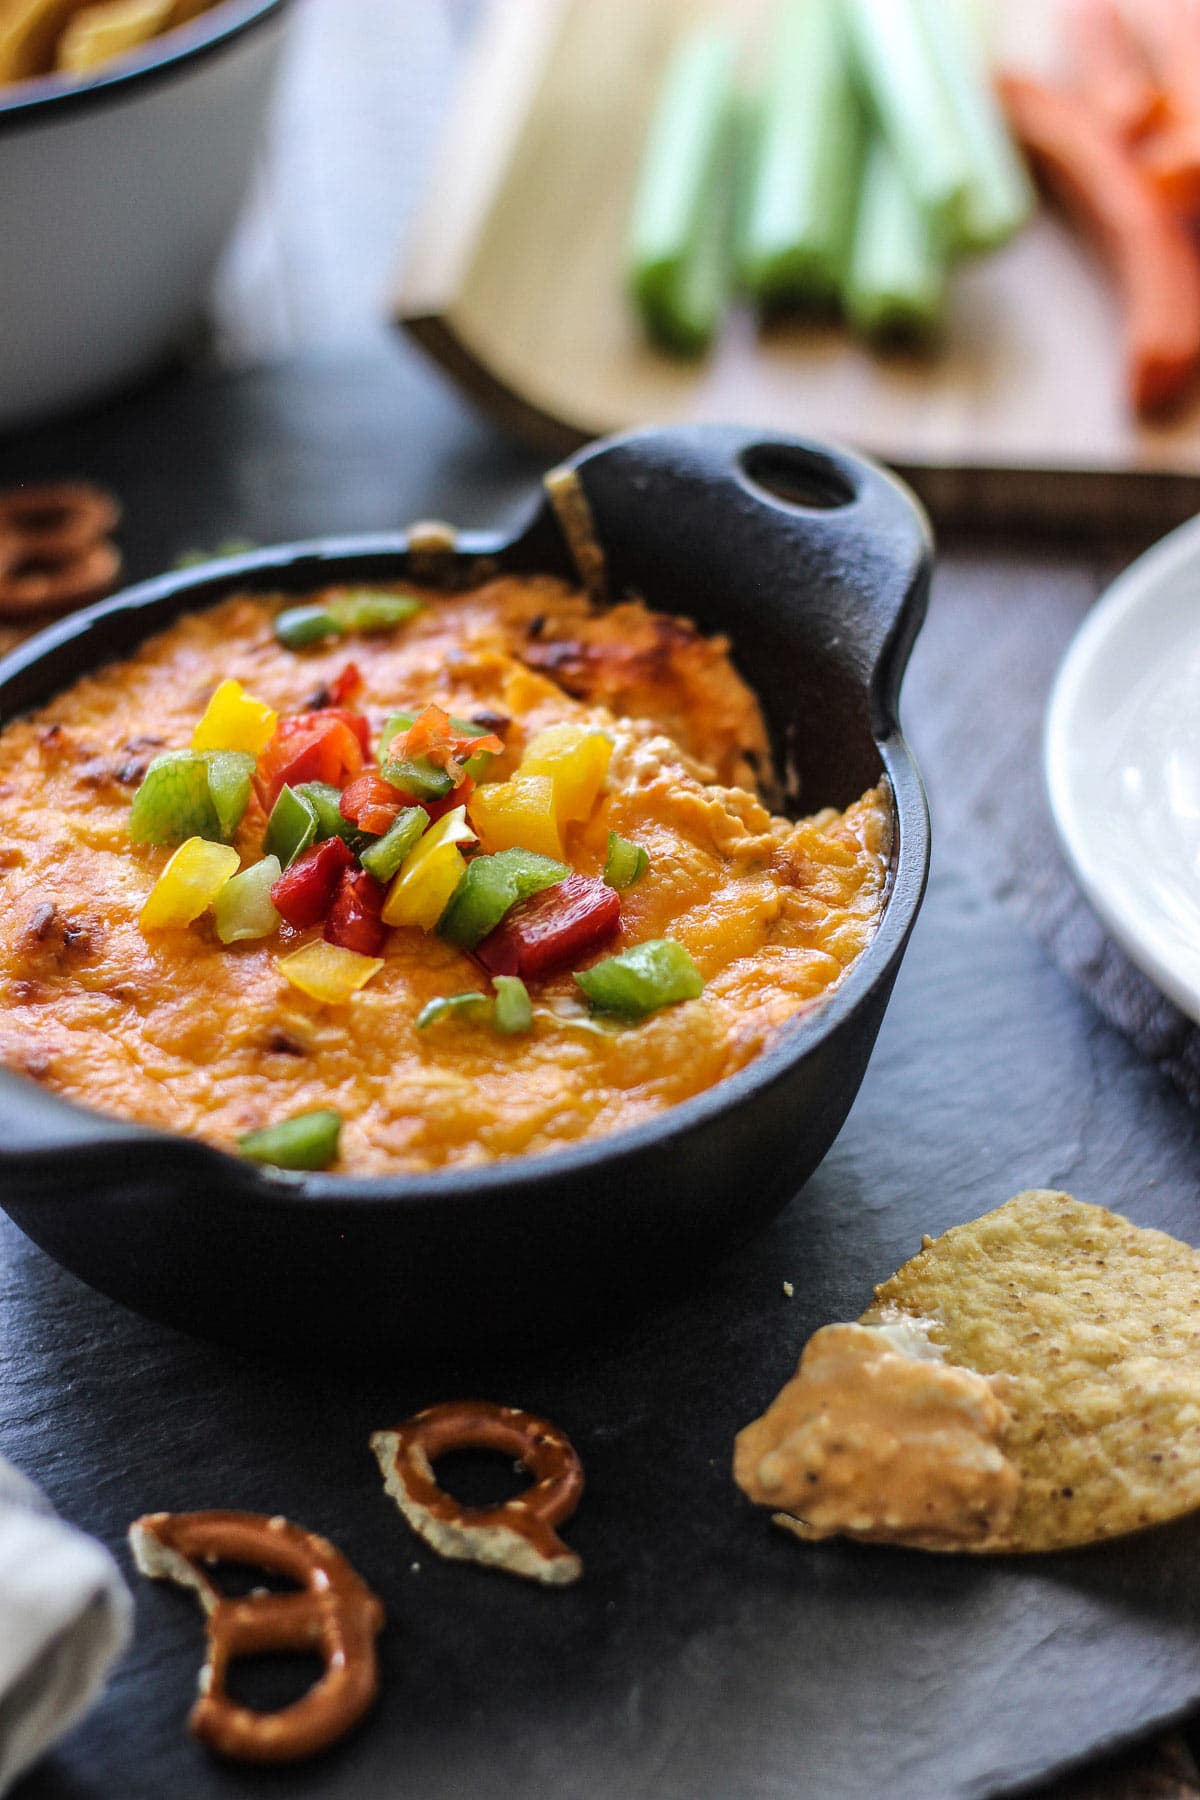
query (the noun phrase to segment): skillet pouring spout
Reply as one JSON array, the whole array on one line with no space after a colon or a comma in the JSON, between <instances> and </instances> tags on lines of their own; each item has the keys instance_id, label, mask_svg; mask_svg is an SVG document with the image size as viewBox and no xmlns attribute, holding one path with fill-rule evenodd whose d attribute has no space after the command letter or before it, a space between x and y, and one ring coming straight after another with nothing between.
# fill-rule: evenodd
<instances>
[{"instance_id":1,"label":"skillet pouring spout","mask_svg":"<svg viewBox=\"0 0 1200 1800\"><path fill-rule=\"evenodd\" d=\"M857 1093L925 887L930 823L920 779L897 723L900 682L926 603L932 548L925 516L903 486L872 463L836 446L722 427L635 432L585 449L547 478L547 489L512 536L462 535L445 546L439 572L448 589L495 571L581 579L601 601L632 595L729 638L737 665L761 700L789 812L845 806L886 775L894 797L896 827L889 897L875 935L830 998L778 1030L759 1056L736 1074L643 1124L550 1153L421 1176L286 1175L262 1169L198 1142L101 1117L16 1074L0 1070L0 1202L22 1229L67 1268L122 1303L181 1328L226 1340L345 1357L572 1334L644 1299L751 1232L795 1195L829 1149ZM0 663L0 718L34 706L182 615L239 592L304 593L323 586L427 577L429 538L396 534L280 546L146 582L45 631Z\"/></svg>"}]
</instances>

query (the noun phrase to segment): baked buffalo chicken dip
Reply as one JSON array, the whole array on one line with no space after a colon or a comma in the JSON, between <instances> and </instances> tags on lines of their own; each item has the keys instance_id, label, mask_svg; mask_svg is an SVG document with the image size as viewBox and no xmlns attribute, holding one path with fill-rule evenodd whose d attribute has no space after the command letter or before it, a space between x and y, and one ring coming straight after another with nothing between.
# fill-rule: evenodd
<instances>
[{"instance_id":1,"label":"baked buffalo chicken dip","mask_svg":"<svg viewBox=\"0 0 1200 1800\"><path fill-rule=\"evenodd\" d=\"M771 814L759 793L770 766L762 715L722 641L633 601L602 610L558 579L517 577L448 595L407 587L324 590L306 603L241 595L180 622L0 731L0 1062L100 1111L192 1135L277 1166L371 1173L433 1170L546 1151L630 1126L703 1091L751 1061L781 1025L832 992L871 939L886 899L892 832L891 796L882 784L850 806L796 822Z\"/></svg>"}]
</instances>

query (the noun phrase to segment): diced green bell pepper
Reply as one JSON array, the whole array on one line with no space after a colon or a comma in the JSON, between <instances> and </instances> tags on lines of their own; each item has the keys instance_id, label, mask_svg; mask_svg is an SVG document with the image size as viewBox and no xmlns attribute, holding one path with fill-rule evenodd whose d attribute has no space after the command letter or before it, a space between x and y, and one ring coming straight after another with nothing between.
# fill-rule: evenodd
<instances>
[{"instance_id":1,"label":"diced green bell pepper","mask_svg":"<svg viewBox=\"0 0 1200 1800\"><path fill-rule=\"evenodd\" d=\"M268 855L231 878L219 892L214 903L215 928L219 940L225 944L269 936L279 927L280 916L271 899L271 889L282 873L279 859L274 855Z\"/></svg>"},{"instance_id":2,"label":"diced green bell pepper","mask_svg":"<svg viewBox=\"0 0 1200 1800\"><path fill-rule=\"evenodd\" d=\"M409 729L415 721L416 714L408 712L394 712L388 716L381 730L377 750L377 759L381 765L386 761L392 739L398 734Z\"/></svg>"},{"instance_id":3,"label":"diced green bell pepper","mask_svg":"<svg viewBox=\"0 0 1200 1800\"><path fill-rule=\"evenodd\" d=\"M276 856L284 870L315 842L318 828L318 815L312 800L286 785L281 789L270 816L264 843L264 852Z\"/></svg>"},{"instance_id":4,"label":"diced green bell pepper","mask_svg":"<svg viewBox=\"0 0 1200 1800\"><path fill-rule=\"evenodd\" d=\"M276 638L288 648L296 650L330 639L356 633L366 634L391 629L407 620L423 608L423 602L415 596L359 590L324 602L286 609L275 616L274 627Z\"/></svg>"},{"instance_id":5,"label":"diced green bell pepper","mask_svg":"<svg viewBox=\"0 0 1200 1800\"><path fill-rule=\"evenodd\" d=\"M595 1011L614 1014L628 1020L638 1020L667 1005L699 997L705 981L684 947L669 937L642 942L573 976Z\"/></svg>"},{"instance_id":6,"label":"diced green bell pepper","mask_svg":"<svg viewBox=\"0 0 1200 1800\"><path fill-rule=\"evenodd\" d=\"M489 934L515 904L564 880L571 873L568 865L520 848L512 848L494 855L474 857L438 925L439 935L462 948L471 950Z\"/></svg>"},{"instance_id":7,"label":"diced green bell pepper","mask_svg":"<svg viewBox=\"0 0 1200 1800\"><path fill-rule=\"evenodd\" d=\"M495 1000L477 991L438 998L427 1003L416 1019L416 1028L423 1030L436 1023L460 1015L468 1021L483 1022L489 1018L494 1029L502 1035L515 1035L532 1029L533 1009L528 991L520 977L494 977Z\"/></svg>"},{"instance_id":8,"label":"diced green bell pepper","mask_svg":"<svg viewBox=\"0 0 1200 1800\"><path fill-rule=\"evenodd\" d=\"M220 750L203 752L208 766L208 785L222 840L227 842L232 838L244 815L250 798L251 784L256 765L256 758L246 752Z\"/></svg>"},{"instance_id":9,"label":"diced green bell pepper","mask_svg":"<svg viewBox=\"0 0 1200 1800\"><path fill-rule=\"evenodd\" d=\"M248 804L256 758L240 751L169 751L154 759L134 797L131 808L130 833L134 842L177 846L195 835L216 842L228 842L236 830Z\"/></svg>"},{"instance_id":10,"label":"diced green bell pepper","mask_svg":"<svg viewBox=\"0 0 1200 1800\"><path fill-rule=\"evenodd\" d=\"M435 801L445 798L452 792L456 784L448 772L425 757L388 759L383 763L381 772L385 779L399 790L415 799Z\"/></svg>"},{"instance_id":11,"label":"diced green bell pepper","mask_svg":"<svg viewBox=\"0 0 1200 1800\"><path fill-rule=\"evenodd\" d=\"M318 1109L293 1116L278 1123L244 1135L239 1140L239 1148L243 1156L255 1161L286 1169L315 1171L326 1168L337 1158L342 1117L335 1109Z\"/></svg>"},{"instance_id":12,"label":"diced green bell pepper","mask_svg":"<svg viewBox=\"0 0 1200 1800\"><path fill-rule=\"evenodd\" d=\"M327 605L311 604L284 610L276 615L273 624L274 633L278 641L288 649L298 650L340 635L340 630Z\"/></svg>"},{"instance_id":13,"label":"diced green bell pepper","mask_svg":"<svg viewBox=\"0 0 1200 1800\"><path fill-rule=\"evenodd\" d=\"M156 757L149 766L132 802L129 834L135 843L180 844L192 836L214 837L217 832L216 816L209 791L207 764L201 754L188 751L174 751Z\"/></svg>"},{"instance_id":14,"label":"diced green bell pepper","mask_svg":"<svg viewBox=\"0 0 1200 1800\"><path fill-rule=\"evenodd\" d=\"M481 750L472 755L463 764L464 773L472 780L477 783L482 779L493 759L494 753Z\"/></svg>"},{"instance_id":15,"label":"diced green bell pepper","mask_svg":"<svg viewBox=\"0 0 1200 1800\"><path fill-rule=\"evenodd\" d=\"M396 593L381 593L363 588L335 598L328 603L328 610L343 632L366 634L390 629L406 621L424 608L424 602L415 595Z\"/></svg>"},{"instance_id":16,"label":"diced green bell pepper","mask_svg":"<svg viewBox=\"0 0 1200 1800\"><path fill-rule=\"evenodd\" d=\"M342 791L331 784L313 781L298 785L294 791L297 796L311 805L316 815L317 825L315 841L322 841L330 837L339 836L354 850L369 839L353 823L342 815L340 808Z\"/></svg>"},{"instance_id":17,"label":"diced green bell pepper","mask_svg":"<svg viewBox=\"0 0 1200 1800\"><path fill-rule=\"evenodd\" d=\"M384 835L371 841L358 855L364 869L382 883L387 883L395 876L405 858L416 845L428 826L428 815L421 807L405 808Z\"/></svg>"},{"instance_id":18,"label":"diced green bell pepper","mask_svg":"<svg viewBox=\"0 0 1200 1800\"><path fill-rule=\"evenodd\" d=\"M456 995L436 998L425 1005L417 1016L416 1025L417 1030L424 1030L433 1024L461 1013L464 1017L469 1018L491 1010L492 1002L481 992L464 992Z\"/></svg>"},{"instance_id":19,"label":"diced green bell pepper","mask_svg":"<svg viewBox=\"0 0 1200 1800\"><path fill-rule=\"evenodd\" d=\"M532 1029L533 1011L531 1000L525 984L518 976L495 976L493 980L495 995L493 1022L495 1030L502 1035L516 1035Z\"/></svg>"},{"instance_id":20,"label":"diced green bell pepper","mask_svg":"<svg viewBox=\"0 0 1200 1800\"><path fill-rule=\"evenodd\" d=\"M638 881L649 866L649 856L644 847L622 838L614 831L608 833L607 854L602 878L607 885L619 892L624 891Z\"/></svg>"}]
</instances>

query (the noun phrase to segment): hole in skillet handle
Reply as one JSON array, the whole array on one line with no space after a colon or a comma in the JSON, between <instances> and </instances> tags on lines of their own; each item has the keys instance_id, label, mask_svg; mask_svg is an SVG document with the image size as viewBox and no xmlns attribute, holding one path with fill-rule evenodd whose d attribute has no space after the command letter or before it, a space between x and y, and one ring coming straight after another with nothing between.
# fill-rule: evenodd
<instances>
[{"instance_id":1,"label":"hole in skillet handle","mask_svg":"<svg viewBox=\"0 0 1200 1800\"><path fill-rule=\"evenodd\" d=\"M854 504L858 496L846 474L827 458L794 445L764 442L746 448L737 459L743 481L766 503L799 512L832 512Z\"/></svg>"},{"instance_id":2,"label":"hole in skillet handle","mask_svg":"<svg viewBox=\"0 0 1200 1800\"><path fill-rule=\"evenodd\" d=\"M748 498L776 516L779 528L805 555L806 608L816 620L824 612L826 642L840 650L839 659L868 692L874 735L881 739L896 730L899 686L915 636L924 617L934 545L928 520L916 500L893 475L864 458L807 443L769 440L752 441L733 450L731 475Z\"/></svg>"}]
</instances>

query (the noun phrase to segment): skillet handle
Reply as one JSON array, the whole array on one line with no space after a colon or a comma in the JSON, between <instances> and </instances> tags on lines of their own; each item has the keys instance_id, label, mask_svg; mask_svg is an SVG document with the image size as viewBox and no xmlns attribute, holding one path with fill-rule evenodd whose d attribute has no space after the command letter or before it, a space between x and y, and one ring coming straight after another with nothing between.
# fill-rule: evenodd
<instances>
[{"instance_id":1,"label":"skillet handle","mask_svg":"<svg viewBox=\"0 0 1200 1800\"><path fill-rule=\"evenodd\" d=\"M250 1165L243 1166L205 1144L96 1114L42 1088L37 1082L0 1069L0 1205L12 1199L49 1198L61 1207L93 1208L113 1186L200 1193L218 1185L253 1183L259 1171Z\"/></svg>"},{"instance_id":2,"label":"skillet handle","mask_svg":"<svg viewBox=\"0 0 1200 1800\"><path fill-rule=\"evenodd\" d=\"M934 544L928 518L908 488L873 461L836 445L736 427L699 426L632 432L582 450L551 477L551 491L567 470L578 479L604 559L608 598L619 599L626 590L653 594L664 605L664 582L675 589L674 608L703 617L711 595L713 615L729 619L735 643L741 640L728 598L741 593L751 612L758 597L760 624L771 607L786 606L802 624L811 648L868 696L873 734L880 739L896 730L900 681L926 607Z\"/></svg>"}]
</instances>

